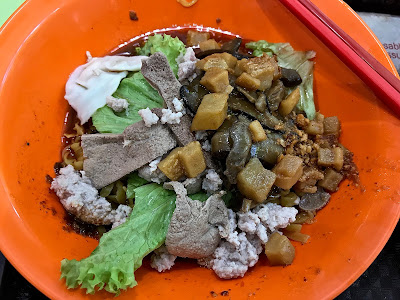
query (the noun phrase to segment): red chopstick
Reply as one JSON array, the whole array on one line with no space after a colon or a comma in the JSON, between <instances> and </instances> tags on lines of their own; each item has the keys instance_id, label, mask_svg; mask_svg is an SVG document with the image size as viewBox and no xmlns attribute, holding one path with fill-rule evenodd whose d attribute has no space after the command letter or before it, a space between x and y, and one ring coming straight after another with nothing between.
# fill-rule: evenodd
<instances>
[{"instance_id":1,"label":"red chopstick","mask_svg":"<svg viewBox=\"0 0 400 300\"><path fill-rule=\"evenodd\" d=\"M330 19L316 6L310 0L279 0L287 8L329 48L358 76L369 86L376 96L389 106L399 117L400 115L400 80L397 78L337 25Z\"/></svg>"}]
</instances>

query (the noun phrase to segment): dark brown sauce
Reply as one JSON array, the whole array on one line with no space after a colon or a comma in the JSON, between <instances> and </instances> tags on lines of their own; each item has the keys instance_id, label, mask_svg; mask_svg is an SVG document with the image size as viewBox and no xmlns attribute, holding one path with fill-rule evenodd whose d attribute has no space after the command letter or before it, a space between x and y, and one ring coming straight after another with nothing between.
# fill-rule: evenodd
<instances>
[{"instance_id":1,"label":"dark brown sauce","mask_svg":"<svg viewBox=\"0 0 400 300\"><path fill-rule=\"evenodd\" d=\"M76 134L74 127L76 123L80 124L80 121L75 110L70 106L69 105L69 109L64 119L64 123L63 130L64 134L61 138L62 146L60 154L61 155L62 150L67 146L72 143L75 137L71 137L69 138L64 135L67 134ZM84 131L86 133L94 133L98 132L94 129L91 118L90 120L83 125Z\"/></svg>"},{"instance_id":2,"label":"dark brown sauce","mask_svg":"<svg viewBox=\"0 0 400 300\"><path fill-rule=\"evenodd\" d=\"M63 227L63 231L64 230L68 232L74 232L83 236L93 238L98 240L101 236L100 232L99 234L98 226L91 224L86 223L78 219L73 215L69 213L65 213L64 219L66 223ZM108 226L104 226L107 231L112 228L109 224Z\"/></svg>"}]
</instances>

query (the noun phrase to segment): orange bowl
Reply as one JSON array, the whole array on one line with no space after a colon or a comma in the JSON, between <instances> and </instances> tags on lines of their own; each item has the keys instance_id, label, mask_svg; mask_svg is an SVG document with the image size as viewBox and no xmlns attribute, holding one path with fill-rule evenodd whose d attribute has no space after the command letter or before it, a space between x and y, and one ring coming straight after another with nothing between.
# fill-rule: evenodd
<instances>
[{"instance_id":1,"label":"orange bowl","mask_svg":"<svg viewBox=\"0 0 400 300\"><path fill-rule=\"evenodd\" d=\"M199 0L192 8L184 8L174 0L165 1L97 0L28 0L8 21L0 30L0 104L0 249L18 270L39 289L52 299L103 299L112 296L102 292L93 296L87 295L81 290L67 290L64 281L59 280L60 262L63 258L78 259L88 256L97 245L97 241L64 230L64 210L56 197L49 192L49 184L45 181L46 174L54 175L52 168L55 161L59 160L63 122L67 109L67 102L63 100L64 86L69 74L79 65L85 62L85 51L89 50L95 56L101 56L133 37L152 30L179 25L196 24L220 28L253 40L264 39L274 42L290 42L295 49L303 50L312 49L317 52L315 75L315 96L318 107L324 115L340 117L343 129L342 143L354 152L356 163L360 170L362 189L344 182L329 204L318 215L315 223L304 228L306 233L311 235L311 241L304 245L296 244L296 257L292 266L284 267L270 267L265 257L242 278L227 281L218 279L212 271L198 267L193 261L179 261L171 271L161 274L151 269L147 261L137 272L138 286L121 294L120 299L158 297L179 299L210 298L212 292L228 291L231 299L255 298L304 299L333 298L351 284L371 263L383 247L395 227L400 215L400 179L400 134L400 122L345 65L276 0ZM317 5L389 69L396 72L382 46L368 28L348 6L338 0L314 0ZM136 22L129 20L129 10L135 10L140 18ZM218 17L222 23L215 23Z\"/></svg>"}]
</instances>

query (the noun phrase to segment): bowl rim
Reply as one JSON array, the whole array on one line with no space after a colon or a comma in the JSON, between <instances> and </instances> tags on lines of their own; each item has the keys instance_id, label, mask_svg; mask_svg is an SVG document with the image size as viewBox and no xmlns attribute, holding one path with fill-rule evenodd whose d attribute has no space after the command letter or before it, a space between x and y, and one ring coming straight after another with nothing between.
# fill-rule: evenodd
<instances>
[{"instance_id":1,"label":"bowl rim","mask_svg":"<svg viewBox=\"0 0 400 300\"><path fill-rule=\"evenodd\" d=\"M3 37L14 29L25 28L27 33L21 40L22 44L16 41L14 42L21 46L34 28L34 24L25 24L21 25L17 24L18 19L23 12L28 9L30 5L35 5L39 6L46 5L50 8L62 8L62 5L74 0L57 0L50 3L44 0L25 0L4 23L0 28L0 42L8 37ZM332 298L337 296L342 292L361 276L364 271L370 266L382 250L389 239L400 220L400 209L399 207L397 220L393 218L391 225L382 237L378 246L373 249L365 263L359 265L346 282L342 282L333 289L327 298ZM10 263L32 284L47 296L54 298L58 298L55 293L33 275L29 268L22 264L18 263L17 255L13 254L13 245L3 243L0 238L0 250ZM347 4L341 0L331 0L338 2L354 16L369 32L379 46L386 59L390 67L389 71L393 73L396 77L400 78L399 74L394 64L390 58L384 47L377 37L361 17ZM8 195L2 178L0 175L0 195ZM0 91L4 83L4 80L7 76L7 68L5 68L3 82L0 82ZM43 21L46 17L46 14L43 14ZM8 65L12 64L13 60L12 58ZM0 228L0 234L3 232Z\"/></svg>"}]
</instances>

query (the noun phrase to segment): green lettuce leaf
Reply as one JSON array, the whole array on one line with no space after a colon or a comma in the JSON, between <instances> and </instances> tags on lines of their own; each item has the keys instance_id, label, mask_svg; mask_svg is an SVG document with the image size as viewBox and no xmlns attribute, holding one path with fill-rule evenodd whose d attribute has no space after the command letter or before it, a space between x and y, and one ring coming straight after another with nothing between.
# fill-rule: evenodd
<instances>
[{"instance_id":1,"label":"green lettuce leaf","mask_svg":"<svg viewBox=\"0 0 400 300\"><path fill-rule=\"evenodd\" d=\"M173 38L169 35L165 34L156 34L149 37L145 44L142 48L138 47L136 49L137 55L148 55L153 54L157 52L161 52L165 54L172 69L175 75L177 74L178 70L178 65L175 59L181 54L185 54L186 50L185 44L177 37Z\"/></svg>"},{"instance_id":2,"label":"green lettuce leaf","mask_svg":"<svg viewBox=\"0 0 400 300\"><path fill-rule=\"evenodd\" d=\"M66 284L68 288L75 288L79 286L86 289L87 293L93 294L98 289L104 289L110 293L119 294L120 291L137 285L134 274L134 271L142 265L142 259L152 251L158 248L164 243L169 224L175 207L176 194L172 191L166 190L157 184L148 184L135 189L135 205L131 215L125 223L113 229L102 236L96 249L92 252L90 256L79 261L64 259L61 263L61 278L66 278Z\"/></svg>"},{"instance_id":3,"label":"green lettuce leaf","mask_svg":"<svg viewBox=\"0 0 400 300\"><path fill-rule=\"evenodd\" d=\"M132 172L134 173L129 174L127 180L127 186L126 195L127 199L133 199L135 196L135 189L148 183L148 181L140 177L137 172Z\"/></svg>"},{"instance_id":4,"label":"green lettuce leaf","mask_svg":"<svg viewBox=\"0 0 400 300\"><path fill-rule=\"evenodd\" d=\"M201 202L205 202L208 198L209 196L204 192L199 192L194 194L188 195L192 200L197 200Z\"/></svg>"},{"instance_id":5,"label":"green lettuce leaf","mask_svg":"<svg viewBox=\"0 0 400 300\"><path fill-rule=\"evenodd\" d=\"M114 97L126 99L130 105L127 110L119 113L115 112L110 108L107 105L97 110L92 116L93 124L100 133L122 133L126 127L141 120L141 116L137 113L140 109L162 107L163 105L163 100L158 93L146 80L140 72L138 72L133 74L133 75L122 80L117 90L113 95Z\"/></svg>"},{"instance_id":6,"label":"green lettuce leaf","mask_svg":"<svg viewBox=\"0 0 400 300\"><path fill-rule=\"evenodd\" d=\"M299 86L300 90L300 100L297 105L297 108L305 112L309 119L314 120L316 111L315 108L313 92L313 71L314 63L309 60L315 57L315 51L295 51L289 43L270 43L264 40L259 40L261 41L247 43L246 47L253 50L253 55L257 56L261 56L265 53L271 56L274 54L277 55L278 61L278 65L285 68L295 69L299 74L304 82Z\"/></svg>"}]
</instances>

